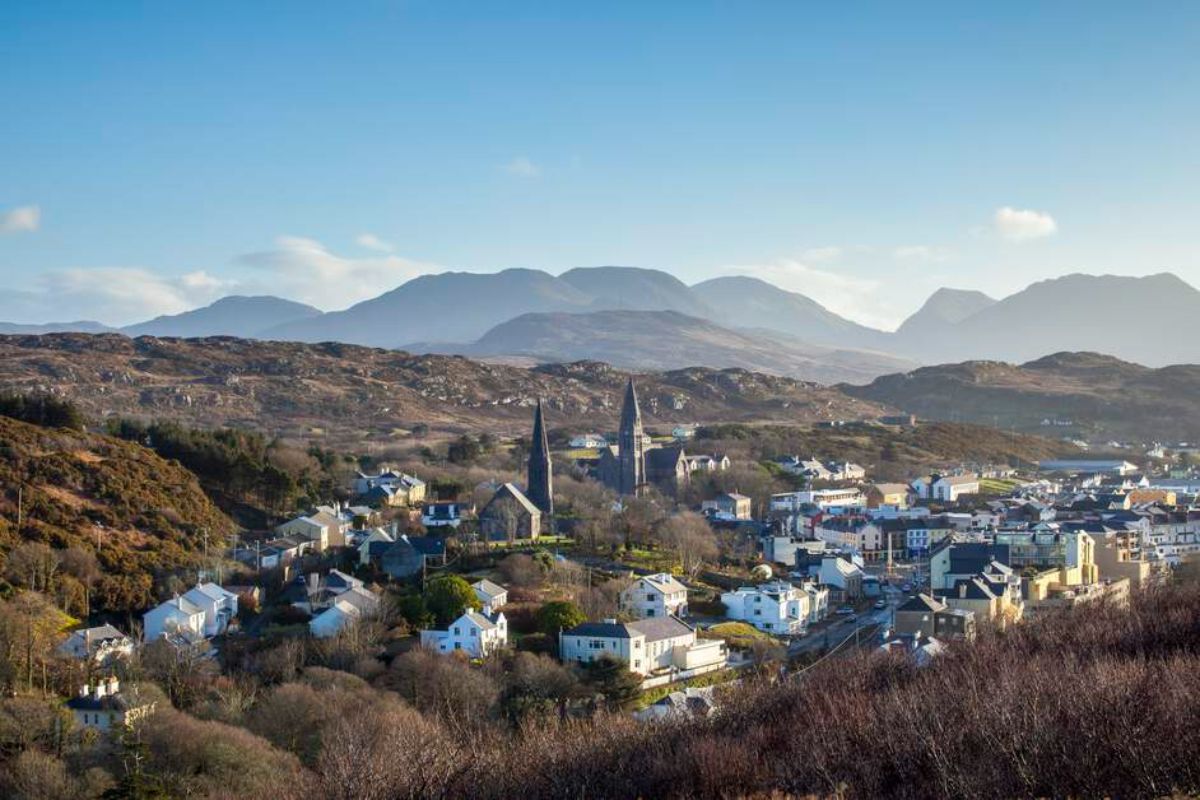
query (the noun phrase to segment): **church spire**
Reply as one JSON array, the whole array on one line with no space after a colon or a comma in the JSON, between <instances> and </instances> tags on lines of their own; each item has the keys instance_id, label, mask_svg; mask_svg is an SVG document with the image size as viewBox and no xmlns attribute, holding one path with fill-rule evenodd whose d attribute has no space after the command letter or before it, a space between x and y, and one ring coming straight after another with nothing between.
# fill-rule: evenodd
<instances>
[{"instance_id":1,"label":"church spire","mask_svg":"<svg viewBox=\"0 0 1200 800\"><path fill-rule=\"evenodd\" d=\"M526 497L548 516L553 514L552 466L542 403L539 397L535 412L528 465Z\"/></svg>"},{"instance_id":2,"label":"church spire","mask_svg":"<svg viewBox=\"0 0 1200 800\"><path fill-rule=\"evenodd\" d=\"M618 441L618 455L620 470L619 493L623 495L637 495L643 490L645 483L645 454L646 444L635 386L631 376L627 385L621 416Z\"/></svg>"}]
</instances>

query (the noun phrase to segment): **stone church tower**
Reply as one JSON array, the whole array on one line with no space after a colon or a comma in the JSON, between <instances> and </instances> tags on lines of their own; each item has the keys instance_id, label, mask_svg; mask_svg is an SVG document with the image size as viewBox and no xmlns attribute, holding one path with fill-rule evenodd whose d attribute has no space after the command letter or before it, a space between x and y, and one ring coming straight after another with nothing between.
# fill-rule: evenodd
<instances>
[{"instance_id":1,"label":"stone church tower","mask_svg":"<svg viewBox=\"0 0 1200 800\"><path fill-rule=\"evenodd\" d=\"M552 465L542 404L539 398L536 408L528 464L526 497L540 509L547 518L553 515Z\"/></svg>"},{"instance_id":2,"label":"stone church tower","mask_svg":"<svg viewBox=\"0 0 1200 800\"><path fill-rule=\"evenodd\" d=\"M646 437L643 430L641 416L634 383L631 376L628 383L622 409L618 439L618 451L620 478L618 490L621 495L632 495L641 494L646 484Z\"/></svg>"}]
</instances>

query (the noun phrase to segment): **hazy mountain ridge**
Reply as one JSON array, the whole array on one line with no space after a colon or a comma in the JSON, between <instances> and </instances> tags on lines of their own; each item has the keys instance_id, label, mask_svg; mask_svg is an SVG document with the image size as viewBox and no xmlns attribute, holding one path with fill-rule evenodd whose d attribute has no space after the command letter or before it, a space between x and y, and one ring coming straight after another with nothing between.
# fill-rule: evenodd
<instances>
[{"instance_id":1,"label":"hazy mountain ridge","mask_svg":"<svg viewBox=\"0 0 1200 800\"><path fill-rule=\"evenodd\" d=\"M644 370L668 370L691 366L718 368L735 367L826 383L840 381L863 382L886 373L915 366L912 362L868 351L812 345L793 338L768 331L733 331L708 321L673 311L602 311L583 314L551 313L526 314L496 326L471 344L419 344L407 346L407 350L452 353L470 356L524 356L540 362L589 360L602 361L621 368Z\"/></svg>"},{"instance_id":2,"label":"hazy mountain ridge","mask_svg":"<svg viewBox=\"0 0 1200 800\"><path fill-rule=\"evenodd\" d=\"M726 346L739 334L761 340L769 330L781 352L798 348L808 354L868 350L902 370L905 358L927 363L980 359L1025 361L1058 351L1098 351L1152 366L1200 361L1200 292L1169 272L1142 278L1077 274L1040 282L998 301L973 290L939 289L892 334L849 321L807 297L749 276L721 277L688 286L664 271L629 267L574 268L557 277L541 270L511 269L495 273L452 272L421 276L343 311L325 313L275 297L252 298L260 312L229 313L236 298L224 298L208 307L127 327L123 333L195 336L232 335L291 341L333 341L394 349L413 342L434 343L430 349L462 351L497 327L527 314L586 314L604 311L672 311L727 328ZM664 347L647 336L626 336L626 363L668 363L653 355ZM61 330L95 332L109 330L98 323L77 322L39 326L0 324L0 332L41 333ZM710 337L711 352L692 350L694 363L728 363L718 337ZM826 365L835 379L845 379L846 360ZM869 377L881 372L873 365L852 367ZM807 376L818 374L807 366L792 373ZM755 358L757 368L776 369Z\"/></svg>"},{"instance_id":3,"label":"hazy mountain ridge","mask_svg":"<svg viewBox=\"0 0 1200 800\"><path fill-rule=\"evenodd\" d=\"M321 310L308 305L272 296L246 296L230 295L222 298L207 306L180 314L160 316L146 322L122 328L121 332L134 337L142 335L184 337L199 337L215 335L226 335L257 339L263 332L279 325L308 320L321 316Z\"/></svg>"}]
</instances>

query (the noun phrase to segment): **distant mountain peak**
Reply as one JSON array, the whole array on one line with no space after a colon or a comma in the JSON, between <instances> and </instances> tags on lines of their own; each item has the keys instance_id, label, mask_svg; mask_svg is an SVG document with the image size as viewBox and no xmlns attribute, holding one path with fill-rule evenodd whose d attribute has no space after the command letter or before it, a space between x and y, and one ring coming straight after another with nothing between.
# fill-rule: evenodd
<instances>
[{"instance_id":1,"label":"distant mountain peak","mask_svg":"<svg viewBox=\"0 0 1200 800\"><path fill-rule=\"evenodd\" d=\"M146 322L126 327L121 332L134 337L146 335L165 337L193 338L212 336L236 336L246 338L257 338L267 329L283 323L316 318L323 314L320 310L305 304L269 295L248 296L230 295L219 299L209 305L178 314L160 316Z\"/></svg>"}]
</instances>

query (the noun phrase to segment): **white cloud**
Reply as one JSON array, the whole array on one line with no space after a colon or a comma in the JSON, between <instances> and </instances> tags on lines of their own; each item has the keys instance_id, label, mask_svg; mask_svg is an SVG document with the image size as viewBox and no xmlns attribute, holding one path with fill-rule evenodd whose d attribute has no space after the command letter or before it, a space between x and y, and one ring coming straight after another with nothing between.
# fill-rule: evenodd
<instances>
[{"instance_id":1,"label":"white cloud","mask_svg":"<svg viewBox=\"0 0 1200 800\"><path fill-rule=\"evenodd\" d=\"M502 166L504 171L512 175L529 178L536 177L541 174L541 168L526 156L517 156Z\"/></svg>"},{"instance_id":2,"label":"white cloud","mask_svg":"<svg viewBox=\"0 0 1200 800\"><path fill-rule=\"evenodd\" d=\"M40 225L40 209L37 205L19 207L0 213L0 234L8 234L37 231Z\"/></svg>"},{"instance_id":3,"label":"white cloud","mask_svg":"<svg viewBox=\"0 0 1200 800\"><path fill-rule=\"evenodd\" d=\"M1027 209L1017 209L1006 206L996 210L993 221L995 228L1002 237L1011 241L1018 242L1047 237L1057 232L1057 223L1049 213Z\"/></svg>"},{"instance_id":4,"label":"white cloud","mask_svg":"<svg viewBox=\"0 0 1200 800\"><path fill-rule=\"evenodd\" d=\"M326 310L339 309L378 295L422 274L442 270L437 265L410 260L394 255L383 255L360 259L347 258L331 253L321 242L303 237L284 236L277 238L275 249L243 255L237 259L238 263L255 267L269 274L261 279L251 278L241 284L255 286L257 291L264 291L311 304Z\"/></svg>"},{"instance_id":5,"label":"white cloud","mask_svg":"<svg viewBox=\"0 0 1200 800\"><path fill-rule=\"evenodd\" d=\"M80 320L96 320L113 326L143 321L162 314L175 314L209 303L226 292L231 285L201 271L179 276L167 276L141 268L102 267L98 268L73 268L50 271L38 277L28 289L9 292L0 297L0 319L19 322L68 322Z\"/></svg>"},{"instance_id":6,"label":"white cloud","mask_svg":"<svg viewBox=\"0 0 1200 800\"><path fill-rule=\"evenodd\" d=\"M810 248L801 252L799 258L802 262L821 263L827 263L838 260L843 255L844 249L839 246L824 246L820 247Z\"/></svg>"},{"instance_id":7,"label":"white cloud","mask_svg":"<svg viewBox=\"0 0 1200 800\"><path fill-rule=\"evenodd\" d=\"M902 245L894 248L891 253L895 259L903 261L940 262L948 260L952 254L946 248L928 245Z\"/></svg>"},{"instance_id":8,"label":"white cloud","mask_svg":"<svg viewBox=\"0 0 1200 800\"><path fill-rule=\"evenodd\" d=\"M382 239L371 233L362 233L355 238L355 243L364 248L378 252L384 252L389 253L394 252L395 248L393 244L387 241Z\"/></svg>"}]
</instances>

